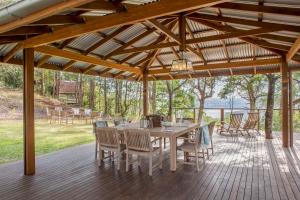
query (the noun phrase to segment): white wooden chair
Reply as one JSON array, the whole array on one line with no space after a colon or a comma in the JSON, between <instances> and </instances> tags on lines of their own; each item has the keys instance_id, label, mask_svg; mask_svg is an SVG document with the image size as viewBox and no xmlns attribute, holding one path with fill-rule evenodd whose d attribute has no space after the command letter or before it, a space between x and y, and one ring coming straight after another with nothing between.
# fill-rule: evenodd
<instances>
[{"instance_id":1,"label":"white wooden chair","mask_svg":"<svg viewBox=\"0 0 300 200\"><path fill-rule=\"evenodd\" d=\"M95 136L96 143L95 144L95 159L97 159L98 148L98 144L96 134L96 129L99 128L103 128L108 127L108 122L106 121L97 121L93 123L93 133Z\"/></svg>"},{"instance_id":2,"label":"white wooden chair","mask_svg":"<svg viewBox=\"0 0 300 200\"><path fill-rule=\"evenodd\" d=\"M202 126L198 129L195 132L195 136L194 138L188 137L178 137L178 139L183 139L184 141L181 145L177 147L177 149L183 151L183 152L188 154L188 157L194 157L196 162L194 163L185 161L182 163L186 164L189 164L196 165L196 168L198 172L199 170L199 160L200 154L202 154L201 158L203 158L203 162L205 165L205 151L203 150L207 150L208 146L207 145L203 145L203 134L204 128L207 128L207 132L208 130L208 126L206 125L207 126ZM194 154L195 155L190 155L190 154Z\"/></svg>"},{"instance_id":3,"label":"white wooden chair","mask_svg":"<svg viewBox=\"0 0 300 200\"><path fill-rule=\"evenodd\" d=\"M211 149L212 153L213 154L214 154L213 139L213 135L216 121L212 121L214 122L210 122L208 125L208 127L210 138L210 143L211 141L210 145L211 146L207 148L207 154L209 154L208 149Z\"/></svg>"},{"instance_id":4,"label":"white wooden chair","mask_svg":"<svg viewBox=\"0 0 300 200\"><path fill-rule=\"evenodd\" d=\"M107 127L103 128L96 128L96 137L99 148L99 161L98 163L100 167L104 158L103 157L102 151L108 151L117 155L117 167L118 171L120 168L120 164L121 154L125 149L125 145L120 143L120 141L118 131L116 128Z\"/></svg>"},{"instance_id":5,"label":"white wooden chair","mask_svg":"<svg viewBox=\"0 0 300 200\"><path fill-rule=\"evenodd\" d=\"M153 157L155 154L159 154L159 164L160 170L162 167L162 139L160 138L154 139L156 140L151 141L151 138L149 130L137 129L127 129L125 132L126 155L126 171L128 171L129 167L129 155L137 155L138 157L138 166L140 166L140 156L144 157L148 157L149 161L149 176L152 176L152 172L153 166L152 161ZM158 140L159 142L159 147L154 147L153 144Z\"/></svg>"}]
</instances>

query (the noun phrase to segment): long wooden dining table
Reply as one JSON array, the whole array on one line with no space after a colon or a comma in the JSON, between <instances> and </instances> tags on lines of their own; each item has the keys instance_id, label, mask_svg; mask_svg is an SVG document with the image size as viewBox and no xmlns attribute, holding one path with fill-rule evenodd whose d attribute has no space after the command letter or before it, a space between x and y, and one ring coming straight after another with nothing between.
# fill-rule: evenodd
<instances>
[{"instance_id":1,"label":"long wooden dining table","mask_svg":"<svg viewBox=\"0 0 300 200\"><path fill-rule=\"evenodd\" d=\"M169 138L170 144L170 170L172 171L176 171L177 165L176 166L177 156L177 152L176 154L177 146L177 137L183 136L184 135L196 129L201 124L197 123L191 123L189 124L175 124L172 126L166 127L146 128L144 129L148 129L150 131L150 135L153 137ZM129 125L117 126L117 127L119 131L124 131L125 129L132 128L139 128L139 124L127 124Z\"/></svg>"}]
</instances>

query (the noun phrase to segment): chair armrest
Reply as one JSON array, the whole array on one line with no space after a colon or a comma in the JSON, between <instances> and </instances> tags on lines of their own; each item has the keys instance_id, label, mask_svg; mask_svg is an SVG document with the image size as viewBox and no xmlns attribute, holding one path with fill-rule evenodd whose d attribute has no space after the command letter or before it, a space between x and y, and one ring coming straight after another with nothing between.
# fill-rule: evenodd
<instances>
[{"instance_id":1,"label":"chair armrest","mask_svg":"<svg viewBox=\"0 0 300 200\"><path fill-rule=\"evenodd\" d=\"M163 139L160 137L157 138L151 141L151 143L155 143L157 141L161 141Z\"/></svg>"},{"instance_id":2,"label":"chair armrest","mask_svg":"<svg viewBox=\"0 0 300 200\"><path fill-rule=\"evenodd\" d=\"M177 139L181 139L191 141L192 139L191 138L181 137L177 137Z\"/></svg>"}]
</instances>

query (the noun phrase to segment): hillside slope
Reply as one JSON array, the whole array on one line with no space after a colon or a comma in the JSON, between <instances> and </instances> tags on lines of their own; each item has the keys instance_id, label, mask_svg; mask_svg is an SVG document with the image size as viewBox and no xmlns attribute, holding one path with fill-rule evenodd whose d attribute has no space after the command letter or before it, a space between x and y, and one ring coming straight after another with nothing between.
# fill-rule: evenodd
<instances>
[{"instance_id":1,"label":"hillside slope","mask_svg":"<svg viewBox=\"0 0 300 200\"><path fill-rule=\"evenodd\" d=\"M23 94L22 90L16 89L14 89L0 88L0 120L11 119L22 119L23 113ZM56 105L61 105L63 104L59 101L55 99L41 96L37 94L35 94L35 118L41 118L45 116L45 113L46 107Z\"/></svg>"}]
</instances>

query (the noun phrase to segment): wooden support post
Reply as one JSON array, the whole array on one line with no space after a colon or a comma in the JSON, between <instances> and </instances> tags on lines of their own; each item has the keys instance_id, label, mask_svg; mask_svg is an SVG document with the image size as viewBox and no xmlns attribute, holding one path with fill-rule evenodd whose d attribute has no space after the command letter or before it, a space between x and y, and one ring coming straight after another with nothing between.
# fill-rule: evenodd
<instances>
[{"instance_id":1,"label":"wooden support post","mask_svg":"<svg viewBox=\"0 0 300 200\"><path fill-rule=\"evenodd\" d=\"M281 68L281 74L282 96L282 123L282 143L283 147L288 147L289 145L289 102L289 84L288 69L288 65L285 57L282 57Z\"/></svg>"},{"instance_id":2,"label":"wooden support post","mask_svg":"<svg viewBox=\"0 0 300 200\"><path fill-rule=\"evenodd\" d=\"M148 74L146 70L145 70L143 74L143 114L144 116L148 115L148 78L147 80Z\"/></svg>"},{"instance_id":3,"label":"wooden support post","mask_svg":"<svg viewBox=\"0 0 300 200\"><path fill-rule=\"evenodd\" d=\"M289 71L289 129L290 143L290 147L293 147L293 98L292 81L292 71Z\"/></svg>"},{"instance_id":4,"label":"wooden support post","mask_svg":"<svg viewBox=\"0 0 300 200\"><path fill-rule=\"evenodd\" d=\"M23 68L24 76L23 75L24 80L23 89L24 113L24 117L23 115L24 121L23 129L24 139L24 175L35 175L35 150L34 117L34 48L23 49L24 70Z\"/></svg>"}]
</instances>

